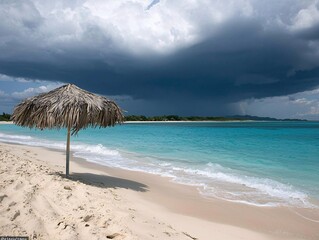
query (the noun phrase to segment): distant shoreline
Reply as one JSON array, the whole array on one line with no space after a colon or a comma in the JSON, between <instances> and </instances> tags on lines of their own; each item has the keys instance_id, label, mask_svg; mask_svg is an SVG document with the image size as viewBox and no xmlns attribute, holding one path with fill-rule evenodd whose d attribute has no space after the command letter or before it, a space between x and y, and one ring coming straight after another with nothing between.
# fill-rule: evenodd
<instances>
[{"instance_id":1,"label":"distant shoreline","mask_svg":"<svg viewBox=\"0 0 319 240\"><path fill-rule=\"evenodd\" d=\"M124 121L131 122L166 122L227 122L240 121L238 122L245 121L308 121L304 119L289 119L291 118L280 119L269 117L261 117L248 115L244 115L222 116L188 116L168 115L156 116L134 115L129 115L124 117Z\"/></svg>"},{"instance_id":2,"label":"distant shoreline","mask_svg":"<svg viewBox=\"0 0 319 240\"><path fill-rule=\"evenodd\" d=\"M138 123L136 124L149 123L156 123L154 124L161 123L227 123L246 122L244 123L251 122L319 122L317 121L312 121L306 120L308 121L300 120L196 120L192 121L190 120L172 121L168 121L170 120L164 121L165 120L161 121L124 121L123 124L131 124ZM12 121L0 121L0 124L6 125L7 123L8 125L15 124Z\"/></svg>"},{"instance_id":3,"label":"distant shoreline","mask_svg":"<svg viewBox=\"0 0 319 240\"><path fill-rule=\"evenodd\" d=\"M188 120L182 120L180 121L125 121L122 123L129 123L127 124L138 123L228 123L243 122L247 123L248 122L319 122L315 120L225 120L227 121L219 120L198 120L194 121Z\"/></svg>"},{"instance_id":4,"label":"distant shoreline","mask_svg":"<svg viewBox=\"0 0 319 240\"><path fill-rule=\"evenodd\" d=\"M187 120L183 120L181 121L125 121L122 123L129 123L127 124L136 123L206 123L216 123L233 122L265 122L267 121L251 120L237 120L221 121L215 120L217 121L211 120L193 121Z\"/></svg>"},{"instance_id":5,"label":"distant shoreline","mask_svg":"<svg viewBox=\"0 0 319 240\"><path fill-rule=\"evenodd\" d=\"M293 119L287 118L283 119L279 119L271 117L263 117L248 115L244 115L222 116L190 116L168 115L154 116L136 115L127 115L123 117L123 121L129 123L134 122L138 123L139 122L144 122L148 123L153 122L206 122L237 122L260 121L264 122L267 121L281 121L279 122L288 121L309 121L304 119ZM3 113L0 117L0 122L2 121L6 122L11 122L11 114Z\"/></svg>"},{"instance_id":6,"label":"distant shoreline","mask_svg":"<svg viewBox=\"0 0 319 240\"><path fill-rule=\"evenodd\" d=\"M13 122L11 121L0 121L0 124L13 124Z\"/></svg>"}]
</instances>

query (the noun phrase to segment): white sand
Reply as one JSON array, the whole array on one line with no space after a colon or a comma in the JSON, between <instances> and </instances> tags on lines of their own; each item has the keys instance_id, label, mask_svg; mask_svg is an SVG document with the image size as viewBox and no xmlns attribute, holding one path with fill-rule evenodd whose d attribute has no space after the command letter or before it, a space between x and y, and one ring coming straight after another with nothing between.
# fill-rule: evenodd
<instances>
[{"instance_id":1,"label":"white sand","mask_svg":"<svg viewBox=\"0 0 319 240\"><path fill-rule=\"evenodd\" d=\"M256 212L253 208L242 207L238 205L229 208L227 204L221 205L214 203L201 204L192 188L190 188L160 180L160 177L123 171L119 171L115 177L116 171L110 169L111 176L101 167L95 165L72 161L71 165L72 179L67 179L63 177L65 158L64 153L38 148L0 143L0 235L30 236L30 239L175 239L218 239L250 240L277 239L319 239L319 224L297 218L289 225L274 227L267 211ZM266 223L253 220L251 224L244 216L246 211L249 218L263 218L264 213ZM227 208L228 214L217 211L221 207ZM208 216L200 215L202 205ZM294 233L293 228L301 230ZM179 197L175 196L174 192L179 193ZM238 216L241 211L243 218Z\"/></svg>"}]
</instances>

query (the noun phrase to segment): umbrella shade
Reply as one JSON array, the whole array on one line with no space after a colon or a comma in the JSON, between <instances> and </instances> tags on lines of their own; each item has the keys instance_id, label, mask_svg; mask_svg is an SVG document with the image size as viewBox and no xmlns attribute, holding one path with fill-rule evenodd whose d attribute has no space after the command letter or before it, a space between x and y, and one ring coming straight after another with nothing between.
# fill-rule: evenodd
<instances>
[{"instance_id":1,"label":"umbrella shade","mask_svg":"<svg viewBox=\"0 0 319 240\"><path fill-rule=\"evenodd\" d=\"M113 126L117 123L122 123L124 118L122 111L115 102L103 97L84 90L72 84L67 84L51 91L27 99L16 106L11 118L16 125L32 128L38 128L42 130L46 128L50 129L55 128L59 129L64 128L68 129L66 156L67 156L66 171L66 175L69 176L69 162L70 140L70 133L75 134L81 129L89 127L104 127Z\"/></svg>"}]
</instances>

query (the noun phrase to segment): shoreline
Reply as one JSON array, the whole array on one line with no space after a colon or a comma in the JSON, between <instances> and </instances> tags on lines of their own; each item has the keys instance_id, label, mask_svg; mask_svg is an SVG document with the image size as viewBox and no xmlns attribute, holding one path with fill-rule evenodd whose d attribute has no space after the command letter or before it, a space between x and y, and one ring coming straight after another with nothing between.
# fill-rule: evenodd
<instances>
[{"instance_id":1,"label":"shoreline","mask_svg":"<svg viewBox=\"0 0 319 240\"><path fill-rule=\"evenodd\" d=\"M206 194L205 189L202 185L197 183L193 183L189 181L180 181L178 177L180 175L169 174L165 174L165 172L161 172L148 171L142 168L136 168L135 165L120 165L114 164L105 164L103 162L91 161L88 156L82 158L86 161L84 162L96 164L101 167L104 166L109 169L115 169L132 172L139 173L143 173L166 179L170 182L176 184L180 184L186 186L190 186L197 190L195 191L203 198L208 199L216 199L227 202L246 205L256 207L264 207L269 208L276 207L280 207L307 208L319 208L319 203L318 199L311 195L305 195L308 197L303 200L301 199L299 203L290 202L286 198L287 202L275 202L270 204L266 202L268 200L261 201L264 199L260 199L255 202L253 197L242 200L234 199L229 199L212 195ZM58 151L64 154L64 143L60 141L60 146L50 147L50 143L44 144L37 142L35 144L23 143L24 139L17 141L13 140L12 142L9 137L7 140L1 140L0 142L11 144L25 145L30 146L43 148L54 151ZM126 158L131 158L133 152L124 151L116 150L117 151ZM81 155L77 152L82 150L75 146L75 144L71 155L75 155L81 159ZM232 185L232 183L225 183L222 185L218 185L218 188L226 187L226 188ZM236 188L241 192L240 185ZM139 159L134 157L135 161L139 161ZM243 189L247 185L243 185ZM108 155L103 157L108 158ZM130 166L134 169L129 169ZM116 163L116 160L112 162ZM269 197L268 201L271 201Z\"/></svg>"},{"instance_id":2,"label":"shoreline","mask_svg":"<svg viewBox=\"0 0 319 240\"><path fill-rule=\"evenodd\" d=\"M281 122L279 123L286 122L305 122L306 121L301 120L260 120L230 120L222 121L218 120L214 121L215 120L190 121L186 120L182 120L180 121L127 121L123 122L123 124L128 123L128 124L137 123L244 123L255 122L253 123L260 122ZM308 122L318 122L318 120L306 120L307 123Z\"/></svg>"},{"instance_id":3,"label":"shoreline","mask_svg":"<svg viewBox=\"0 0 319 240\"><path fill-rule=\"evenodd\" d=\"M162 177L145 173L106 167L98 164L89 162L84 159L72 157L70 169L73 177L85 177L86 181L93 182L97 180L101 182L106 179L100 176L109 176L123 180L139 183L143 186L147 186L147 191L132 191L125 186L118 183L113 183L121 185L115 190L127 197L127 200L135 202L143 202L140 212L144 212L143 207L148 206L151 211L157 208L164 208L152 216L159 216L167 222L171 218L177 218L180 227L188 230L195 236L205 239L214 232L205 232L199 231L197 224L212 225L208 229L214 228L219 229L221 226L229 228L240 228L246 239L264 239L256 237L252 238L246 235L247 231L262 234L265 239L314 239L319 236L316 230L319 226L319 223L308 220L306 218L319 220L319 213L311 211L308 209L299 209L284 207L267 208L250 206L238 203L234 203L223 200L215 199L206 199L198 193L196 187L187 186L172 182L167 178ZM0 143L0 146L9 146L14 149L27 149L27 151L34 152L40 157L42 162L49 165L53 163L48 160L43 160L44 156L52 154L58 156L59 160L54 163L54 166L64 170L65 161L63 152L61 151L38 147L32 147L24 145L8 144ZM224 236L228 236L227 232L223 232ZM225 238L228 239L237 239L235 238Z\"/></svg>"},{"instance_id":4,"label":"shoreline","mask_svg":"<svg viewBox=\"0 0 319 240\"><path fill-rule=\"evenodd\" d=\"M121 124L131 124L138 123L136 124L145 123L229 123L234 123L241 122L245 123L254 122L289 122L303 122L303 120L295 120L297 121L289 120L236 120L218 121L211 120L193 121L184 120L182 121L126 121ZM0 124L15 124L11 121L0 121ZM319 120L307 120L307 122L319 122Z\"/></svg>"},{"instance_id":5,"label":"shoreline","mask_svg":"<svg viewBox=\"0 0 319 240\"><path fill-rule=\"evenodd\" d=\"M0 121L0 124L15 124L11 121Z\"/></svg>"},{"instance_id":6,"label":"shoreline","mask_svg":"<svg viewBox=\"0 0 319 240\"><path fill-rule=\"evenodd\" d=\"M123 124L128 123L128 124L137 123L202 123L219 123L236 122L259 122L259 121L260 120L236 120L218 121L210 120L194 121L182 120L180 121L127 121L123 122ZM260 121L261 122L263 122L264 121Z\"/></svg>"},{"instance_id":7,"label":"shoreline","mask_svg":"<svg viewBox=\"0 0 319 240\"><path fill-rule=\"evenodd\" d=\"M170 177L165 177L149 173L127 170L119 168L113 168L96 163L87 161L86 159L78 157L72 157L74 163L78 164L87 169L99 170L110 175L122 178L126 178L133 181L141 182L150 187L151 191L141 194L142 197L159 205L164 206L174 212L180 214L187 215L209 221L238 226L246 228L250 228L246 221L254 223L247 220L252 216L246 216L258 212L263 215L270 213L275 218L280 218L281 214L293 217L290 213L300 210L300 214L309 214L310 219L313 215L312 211L316 212L315 216L319 228L319 209L279 206L274 207L264 206L257 206L244 203L240 203L212 197L211 198L207 198L199 193L196 186L193 186L180 183L172 182ZM238 216L242 210L247 214L240 219L229 219L223 216L235 213L233 212L238 211ZM179 194L184 206L180 207L179 203L173 202L178 196ZM167 192L167 190L170 194L163 195L162 192ZM232 213L227 210L222 209L232 209ZM213 215L218 213L219 218ZM264 219L259 223L262 223ZM256 230L255 228L250 230Z\"/></svg>"}]
</instances>

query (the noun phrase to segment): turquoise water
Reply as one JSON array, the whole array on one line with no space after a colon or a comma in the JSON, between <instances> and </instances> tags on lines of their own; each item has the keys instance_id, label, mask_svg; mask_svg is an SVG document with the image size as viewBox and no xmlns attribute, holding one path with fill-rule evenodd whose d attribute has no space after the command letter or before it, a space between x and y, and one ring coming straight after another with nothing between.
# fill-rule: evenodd
<instances>
[{"instance_id":1,"label":"turquoise water","mask_svg":"<svg viewBox=\"0 0 319 240\"><path fill-rule=\"evenodd\" d=\"M169 177L175 182L197 186L200 193L207 197L213 197L260 206L290 205L302 207L316 207L314 202L319 201L319 122L202 122L198 123L130 123L112 128L100 129L89 129L80 131L78 136L71 138L71 148L74 156L80 156L90 161L109 166L138 171L142 171ZM23 128L12 125L0 125L0 141L17 143L61 149L65 148L66 130L48 130L42 131Z\"/></svg>"}]
</instances>

